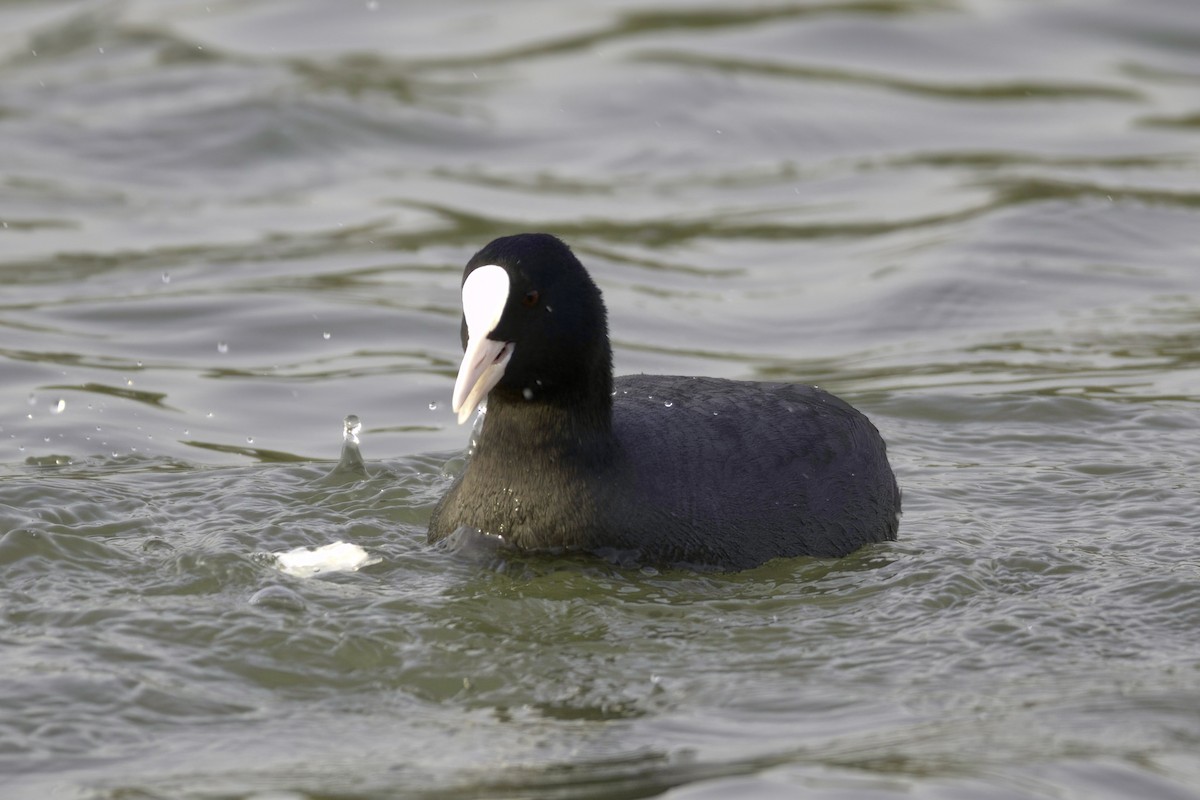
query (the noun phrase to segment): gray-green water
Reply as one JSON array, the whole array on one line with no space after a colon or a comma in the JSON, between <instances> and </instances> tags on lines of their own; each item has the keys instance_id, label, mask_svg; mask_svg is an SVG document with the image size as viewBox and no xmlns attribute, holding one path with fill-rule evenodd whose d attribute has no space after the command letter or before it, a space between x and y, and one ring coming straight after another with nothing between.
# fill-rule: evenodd
<instances>
[{"instance_id":1,"label":"gray-green water","mask_svg":"<svg viewBox=\"0 0 1200 800\"><path fill-rule=\"evenodd\" d=\"M675 2L62 2L9 0L0 4L0 790L4 798L640 797L987 798L1200 797L1200 434L1200 6L1191 0L919 0L722 4ZM626 569L588 561L533 561L492 568L426 548L423 527L466 439L447 407L459 352L457 286L463 261L492 236L547 229L570 240L607 294L619 370L814 381L864 408L886 436L906 500L900 540L836 562L791 560L732 576ZM328 579L288 578L262 554L341 540L364 546L381 563ZM369 477L333 474L345 414L362 416Z\"/></svg>"}]
</instances>

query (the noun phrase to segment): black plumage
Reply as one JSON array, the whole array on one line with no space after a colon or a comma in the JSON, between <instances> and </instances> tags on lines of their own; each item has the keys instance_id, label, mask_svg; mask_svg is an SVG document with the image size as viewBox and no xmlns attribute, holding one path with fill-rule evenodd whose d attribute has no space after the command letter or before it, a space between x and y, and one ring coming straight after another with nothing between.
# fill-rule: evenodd
<instances>
[{"instance_id":1,"label":"black plumage","mask_svg":"<svg viewBox=\"0 0 1200 800\"><path fill-rule=\"evenodd\" d=\"M524 550L578 550L621 553L645 562L702 564L734 569L751 567L780 556L842 556L868 543L896 538L901 497L879 433L863 414L825 391L806 385L734 381L699 377L636 375L613 379L605 310L600 291L567 245L547 234L523 234L494 240L471 259L464 270L464 287L474 271L484 267L508 289L481 331L469 331L466 315L461 330L466 355L455 397L458 407L480 371L490 366L486 415L465 469L433 510L428 540L438 542L463 527L501 538L505 545ZM486 336L484 361L468 376L471 335Z\"/></svg>"}]
</instances>

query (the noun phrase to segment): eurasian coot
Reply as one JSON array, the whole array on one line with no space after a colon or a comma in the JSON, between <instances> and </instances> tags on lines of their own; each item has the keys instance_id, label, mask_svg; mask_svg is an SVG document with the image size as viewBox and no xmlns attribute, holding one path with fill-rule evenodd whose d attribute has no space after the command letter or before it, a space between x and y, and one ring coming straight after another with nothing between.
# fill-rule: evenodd
<instances>
[{"instance_id":1,"label":"eurasian coot","mask_svg":"<svg viewBox=\"0 0 1200 800\"><path fill-rule=\"evenodd\" d=\"M566 244L549 234L529 233L496 239L467 263L462 284L464 356L454 389L453 407L461 424L488 398L482 427L465 469L435 507L428 531L432 543L461 530L524 551L589 550L651 563L708 565L730 569L748 568L780 556L843 556L867 543L896 538L901 497L878 431L861 412L814 386L658 375L614 376L602 293Z\"/></svg>"}]
</instances>

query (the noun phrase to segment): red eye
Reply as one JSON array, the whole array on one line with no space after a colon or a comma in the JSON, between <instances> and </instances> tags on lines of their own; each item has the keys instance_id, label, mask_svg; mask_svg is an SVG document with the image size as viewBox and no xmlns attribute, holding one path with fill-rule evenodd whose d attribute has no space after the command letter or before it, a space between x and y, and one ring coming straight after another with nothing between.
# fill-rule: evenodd
<instances>
[{"instance_id":1,"label":"red eye","mask_svg":"<svg viewBox=\"0 0 1200 800\"><path fill-rule=\"evenodd\" d=\"M531 307L536 306L539 301L539 292L536 290L529 290L524 297L522 302L527 307Z\"/></svg>"}]
</instances>

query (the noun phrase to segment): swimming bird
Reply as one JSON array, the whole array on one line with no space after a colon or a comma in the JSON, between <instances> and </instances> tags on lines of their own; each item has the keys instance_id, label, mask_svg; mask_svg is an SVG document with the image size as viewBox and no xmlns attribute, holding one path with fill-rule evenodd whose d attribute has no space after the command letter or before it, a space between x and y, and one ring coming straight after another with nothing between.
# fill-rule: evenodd
<instances>
[{"instance_id":1,"label":"swimming bird","mask_svg":"<svg viewBox=\"0 0 1200 800\"><path fill-rule=\"evenodd\" d=\"M465 467L435 507L427 534L431 544L462 530L522 551L587 551L637 563L708 566L732 570L753 567L776 557L841 557L868 543L896 538L901 497L880 434L866 416L828 392L807 385L644 374L614 378L605 307L599 288L567 245L551 234L527 233L496 239L475 254L465 266L461 288L463 357L453 391L452 407L463 424L486 397L482 425Z\"/></svg>"}]
</instances>

